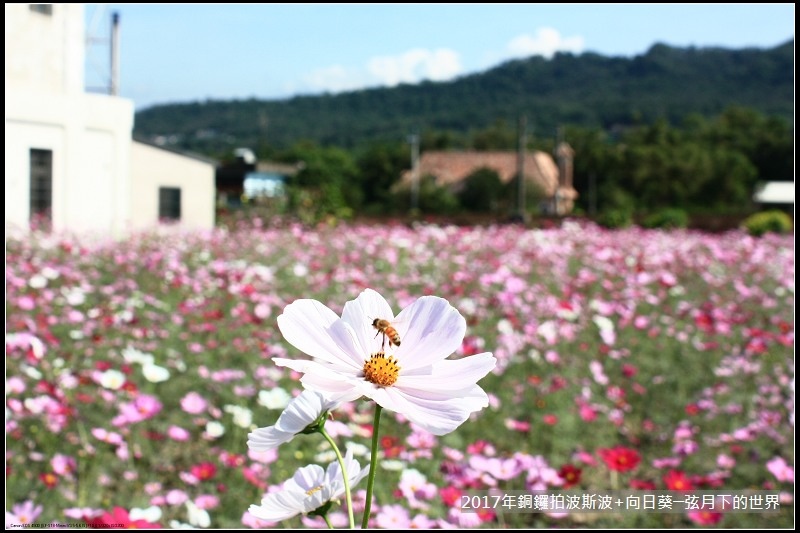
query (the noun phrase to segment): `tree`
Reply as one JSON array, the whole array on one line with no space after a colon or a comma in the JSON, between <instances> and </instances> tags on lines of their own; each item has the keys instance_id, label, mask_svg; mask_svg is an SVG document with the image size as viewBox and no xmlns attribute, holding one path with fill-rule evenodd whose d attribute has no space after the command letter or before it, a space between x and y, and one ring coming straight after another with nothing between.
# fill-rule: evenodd
<instances>
[{"instance_id":1,"label":"tree","mask_svg":"<svg viewBox=\"0 0 800 533\"><path fill-rule=\"evenodd\" d=\"M468 210L476 212L489 212L498 210L503 195L504 187L497 172L489 168L484 167L478 169L465 178L461 189L458 193L458 198L462 207Z\"/></svg>"},{"instance_id":2,"label":"tree","mask_svg":"<svg viewBox=\"0 0 800 533\"><path fill-rule=\"evenodd\" d=\"M395 208L392 192L393 186L398 182L403 171L410 167L410 153L406 144L400 143L373 143L358 157L357 164L360 176L359 180L362 186L364 205L367 210L378 212L392 212Z\"/></svg>"},{"instance_id":3,"label":"tree","mask_svg":"<svg viewBox=\"0 0 800 533\"><path fill-rule=\"evenodd\" d=\"M289 210L304 210L303 218L311 220L322 216L349 217L361 206L363 195L358 170L350 153L338 148L323 148L310 143L302 143L295 146L287 155L291 160L300 161L303 168L287 182L287 191L289 195Z\"/></svg>"}]
</instances>

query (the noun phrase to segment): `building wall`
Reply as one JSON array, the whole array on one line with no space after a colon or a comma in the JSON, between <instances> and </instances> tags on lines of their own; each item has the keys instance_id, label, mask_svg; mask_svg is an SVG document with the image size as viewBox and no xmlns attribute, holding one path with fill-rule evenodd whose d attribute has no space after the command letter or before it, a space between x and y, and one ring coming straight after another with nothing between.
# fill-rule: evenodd
<instances>
[{"instance_id":1,"label":"building wall","mask_svg":"<svg viewBox=\"0 0 800 533\"><path fill-rule=\"evenodd\" d=\"M11 84L18 87L53 93L80 94L84 89L84 59L85 55L84 8L83 4L64 4L52 5L52 14L48 15L32 11L29 4L5 4L5 82L7 87Z\"/></svg>"},{"instance_id":2,"label":"building wall","mask_svg":"<svg viewBox=\"0 0 800 533\"><path fill-rule=\"evenodd\" d=\"M50 93L7 86L5 96L5 164L6 222L25 228L29 220L29 155L31 149L45 149L53 151L53 194L52 217L53 228L58 230L91 231L118 233L127 227L129 217L128 192L130 187L129 156L134 109L132 101L102 95Z\"/></svg>"},{"instance_id":3,"label":"building wall","mask_svg":"<svg viewBox=\"0 0 800 533\"><path fill-rule=\"evenodd\" d=\"M215 199L215 166L208 162L188 157L146 144L134 141L132 145L131 158L132 193L131 218L131 229L139 230L148 228L158 223L159 187L175 187L181 189L181 225L188 228L209 229L214 227Z\"/></svg>"},{"instance_id":4,"label":"building wall","mask_svg":"<svg viewBox=\"0 0 800 533\"><path fill-rule=\"evenodd\" d=\"M120 234L129 226L130 206L130 151L134 107L130 99L83 93L83 6L79 4L52 4L52 15L45 15L31 11L28 4L6 5L5 160L6 223L24 228L28 226L30 217L30 149L52 150L52 225L55 230L86 231Z\"/></svg>"}]
</instances>

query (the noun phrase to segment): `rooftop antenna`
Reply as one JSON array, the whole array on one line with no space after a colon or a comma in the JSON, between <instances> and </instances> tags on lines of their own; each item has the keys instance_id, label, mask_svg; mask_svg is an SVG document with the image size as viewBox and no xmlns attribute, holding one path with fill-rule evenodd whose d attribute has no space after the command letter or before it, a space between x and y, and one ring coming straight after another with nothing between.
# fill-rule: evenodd
<instances>
[{"instance_id":1,"label":"rooftop antenna","mask_svg":"<svg viewBox=\"0 0 800 533\"><path fill-rule=\"evenodd\" d=\"M119 95L119 12L114 12L108 15L108 6L104 4L97 4L92 13L87 27L85 40L86 50L87 83L86 91L114 95ZM107 50L100 60L99 53Z\"/></svg>"}]
</instances>

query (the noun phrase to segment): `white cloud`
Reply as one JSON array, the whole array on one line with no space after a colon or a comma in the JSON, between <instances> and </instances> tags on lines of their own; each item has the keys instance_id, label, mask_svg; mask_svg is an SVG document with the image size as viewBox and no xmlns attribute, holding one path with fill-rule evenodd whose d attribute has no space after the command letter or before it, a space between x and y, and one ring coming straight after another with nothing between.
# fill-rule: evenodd
<instances>
[{"instance_id":1,"label":"white cloud","mask_svg":"<svg viewBox=\"0 0 800 533\"><path fill-rule=\"evenodd\" d=\"M305 91L316 92L321 91L334 93L376 86L393 86L403 83L416 83L423 80L444 81L453 78L463 71L459 56L455 51L448 49L432 50L417 48L395 56L380 56L371 58L363 68L349 68L337 64L316 70L303 77L303 87L289 86L284 88L287 93Z\"/></svg>"},{"instance_id":2,"label":"white cloud","mask_svg":"<svg viewBox=\"0 0 800 533\"><path fill-rule=\"evenodd\" d=\"M443 81L453 78L462 71L459 55L454 51L449 49L438 49L433 51L419 48L410 50L397 56L381 56L373 58L368 62L367 68L370 74L382 84L392 86L402 83L415 83L425 79L436 81Z\"/></svg>"},{"instance_id":3,"label":"white cloud","mask_svg":"<svg viewBox=\"0 0 800 533\"><path fill-rule=\"evenodd\" d=\"M583 37L575 36L567 38L563 38L558 31L552 28L543 27L537 29L534 36L527 34L520 35L511 40L507 46L508 51L512 57L524 57L534 55L541 55L548 59L552 58L555 53L561 51L579 53L583 51L584 45L584 41Z\"/></svg>"},{"instance_id":4,"label":"white cloud","mask_svg":"<svg viewBox=\"0 0 800 533\"><path fill-rule=\"evenodd\" d=\"M364 85L362 77L356 73L352 72L340 65L335 65L318 69L305 76L305 84L313 91L326 91L332 93L351 90L359 88Z\"/></svg>"}]
</instances>

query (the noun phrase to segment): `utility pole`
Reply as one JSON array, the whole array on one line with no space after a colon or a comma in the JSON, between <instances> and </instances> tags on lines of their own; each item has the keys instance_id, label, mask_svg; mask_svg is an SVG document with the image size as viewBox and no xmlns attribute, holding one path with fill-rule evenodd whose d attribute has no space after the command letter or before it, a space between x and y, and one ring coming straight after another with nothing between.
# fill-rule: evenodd
<instances>
[{"instance_id":1,"label":"utility pole","mask_svg":"<svg viewBox=\"0 0 800 533\"><path fill-rule=\"evenodd\" d=\"M524 223L526 220L526 202L525 179L525 159L527 140L527 120L525 114L519 117L519 123L518 132L519 136L517 168L518 180L518 205L517 207L519 220Z\"/></svg>"},{"instance_id":2,"label":"utility pole","mask_svg":"<svg viewBox=\"0 0 800 533\"><path fill-rule=\"evenodd\" d=\"M411 168L412 172L411 195L411 210L415 212L418 210L419 202L419 183L420 179L419 172L419 135L416 133L409 135L408 140L411 145Z\"/></svg>"}]
</instances>

